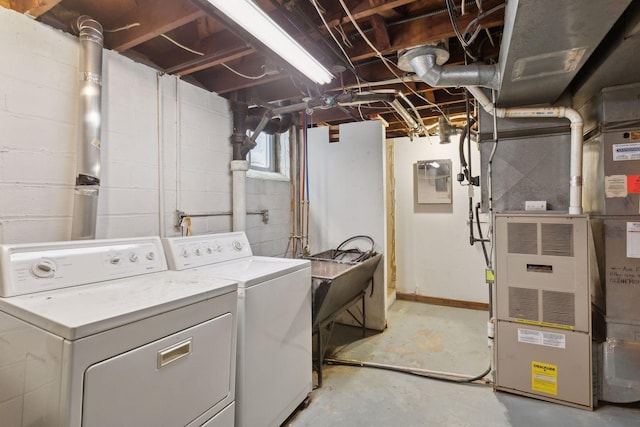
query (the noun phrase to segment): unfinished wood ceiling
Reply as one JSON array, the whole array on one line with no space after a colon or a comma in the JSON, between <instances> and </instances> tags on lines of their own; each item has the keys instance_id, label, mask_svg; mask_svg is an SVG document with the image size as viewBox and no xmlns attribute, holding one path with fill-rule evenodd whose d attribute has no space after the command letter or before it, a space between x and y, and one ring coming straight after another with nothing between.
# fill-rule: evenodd
<instances>
[{"instance_id":1,"label":"unfinished wood ceiling","mask_svg":"<svg viewBox=\"0 0 640 427\"><path fill-rule=\"evenodd\" d=\"M205 0L0 0L0 5L26 13L46 24L71 32L71 22L80 15L88 15L101 23L105 30L105 47L229 98L246 100L251 105L286 105L310 98L332 97L345 92L402 92L409 101L401 100L406 108L420 114L429 128L443 115L455 118L465 111L464 90L453 88L435 90L396 67L398 51L416 46L447 41L451 56L449 63L497 60L504 16L503 0L469 0L464 5L458 0L253 0L336 76L329 85L319 86L311 82L222 15ZM375 103L317 109L309 117L310 123L334 125L379 117L388 123L387 137L407 136L408 126L388 103ZM454 22L465 41L475 32L475 38L464 53ZM369 45L355 25L355 21L373 47Z\"/></svg>"}]
</instances>

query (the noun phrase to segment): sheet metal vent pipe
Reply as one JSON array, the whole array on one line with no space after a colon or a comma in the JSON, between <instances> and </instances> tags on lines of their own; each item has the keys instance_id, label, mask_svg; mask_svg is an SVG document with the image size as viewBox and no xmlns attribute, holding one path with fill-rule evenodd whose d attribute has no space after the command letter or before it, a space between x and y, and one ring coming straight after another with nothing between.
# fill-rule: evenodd
<instances>
[{"instance_id":1,"label":"sheet metal vent pipe","mask_svg":"<svg viewBox=\"0 0 640 427\"><path fill-rule=\"evenodd\" d=\"M503 118L542 118L546 117L567 118L571 123L571 154L570 179L569 214L574 215L582 214L582 166L583 122L580 115L577 111L567 107L533 108L496 108L480 88L499 89L500 81L499 64L490 65L480 64L442 66L448 59L449 55L446 50L436 46L423 46L411 49L401 54L398 65L404 69L408 67L414 71L423 81L433 87L460 86L465 87L478 101L481 106L490 114Z\"/></svg>"},{"instance_id":2,"label":"sheet metal vent pipe","mask_svg":"<svg viewBox=\"0 0 640 427\"><path fill-rule=\"evenodd\" d=\"M79 71L80 79L77 136L77 165L71 239L76 240L95 238L100 177L101 114L102 68L103 40L103 30L101 25L93 19L87 16L80 16L75 23L74 28L79 35L80 54Z\"/></svg>"}]
</instances>

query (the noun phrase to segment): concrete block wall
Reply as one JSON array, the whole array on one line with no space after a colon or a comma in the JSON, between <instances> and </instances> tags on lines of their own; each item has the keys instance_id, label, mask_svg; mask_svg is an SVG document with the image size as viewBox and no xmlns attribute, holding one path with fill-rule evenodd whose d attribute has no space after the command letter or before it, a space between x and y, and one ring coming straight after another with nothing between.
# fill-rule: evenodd
<instances>
[{"instance_id":1,"label":"concrete block wall","mask_svg":"<svg viewBox=\"0 0 640 427\"><path fill-rule=\"evenodd\" d=\"M70 235L69 213L72 209L75 160L76 83L77 77L78 43L72 38L42 26L29 25L29 19L0 7L0 56L3 64L0 68L0 237L4 242L33 241L41 237L46 240L56 240Z\"/></svg>"},{"instance_id":2,"label":"concrete block wall","mask_svg":"<svg viewBox=\"0 0 640 427\"><path fill-rule=\"evenodd\" d=\"M272 179L247 178L247 211L254 211L269 210L269 219L266 225L261 215L248 215L247 220L247 235L252 245L254 253L258 255L284 256L287 250L292 230L290 194L291 188L289 181L276 180Z\"/></svg>"},{"instance_id":3,"label":"concrete block wall","mask_svg":"<svg viewBox=\"0 0 640 427\"><path fill-rule=\"evenodd\" d=\"M175 211L179 209L188 213L231 211L231 175L229 171L231 118L226 99L169 76L159 76L155 70L137 63L115 52L105 50L103 60L102 170L96 238L109 238L153 235L178 236L181 230L174 227ZM69 240L75 175L76 127L79 52L77 38L53 29L7 9L0 8L0 54L3 64L0 71L0 243ZM248 217L248 234L255 251L263 255L277 255L284 252L290 232L289 182L248 179L248 209L270 209L270 224L262 224L260 216ZM231 216L192 219L193 234L231 231Z\"/></svg>"}]
</instances>

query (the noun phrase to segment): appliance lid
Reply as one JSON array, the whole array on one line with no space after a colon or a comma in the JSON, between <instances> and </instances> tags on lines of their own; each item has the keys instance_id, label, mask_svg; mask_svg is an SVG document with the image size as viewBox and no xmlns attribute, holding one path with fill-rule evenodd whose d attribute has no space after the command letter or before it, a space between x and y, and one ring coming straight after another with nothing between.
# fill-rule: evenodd
<instances>
[{"instance_id":1,"label":"appliance lid","mask_svg":"<svg viewBox=\"0 0 640 427\"><path fill-rule=\"evenodd\" d=\"M5 298L0 298L0 310L68 340L75 340L114 328L225 294L236 291L237 285L232 281L220 279L194 273L188 274L182 272L166 271L137 277L115 280L77 287L73 287Z\"/></svg>"},{"instance_id":2,"label":"appliance lid","mask_svg":"<svg viewBox=\"0 0 640 427\"><path fill-rule=\"evenodd\" d=\"M255 256L229 261L196 269L196 272L209 274L216 277L238 281L238 288L245 288L295 272L306 268L310 270L311 265L309 260Z\"/></svg>"}]
</instances>

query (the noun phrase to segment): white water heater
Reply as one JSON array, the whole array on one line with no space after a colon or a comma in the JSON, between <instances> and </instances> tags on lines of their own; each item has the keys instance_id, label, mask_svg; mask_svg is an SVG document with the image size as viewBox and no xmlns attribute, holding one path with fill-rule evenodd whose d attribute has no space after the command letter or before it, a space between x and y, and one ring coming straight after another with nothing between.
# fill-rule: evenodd
<instances>
[{"instance_id":1,"label":"white water heater","mask_svg":"<svg viewBox=\"0 0 640 427\"><path fill-rule=\"evenodd\" d=\"M496 336L495 340L496 362L496 389L569 405L592 409L597 403L597 382L594 374L597 360L593 339L603 333L603 327L594 327L604 324L602 288L600 284L594 244L594 234L599 237L602 226L599 222L590 221L588 217L562 214L533 214L496 214Z\"/></svg>"}]
</instances>

